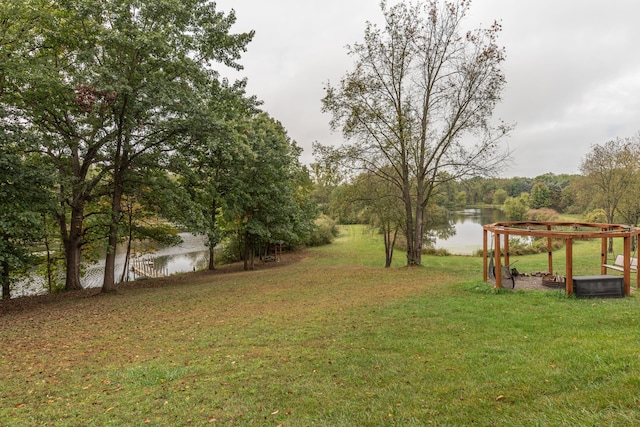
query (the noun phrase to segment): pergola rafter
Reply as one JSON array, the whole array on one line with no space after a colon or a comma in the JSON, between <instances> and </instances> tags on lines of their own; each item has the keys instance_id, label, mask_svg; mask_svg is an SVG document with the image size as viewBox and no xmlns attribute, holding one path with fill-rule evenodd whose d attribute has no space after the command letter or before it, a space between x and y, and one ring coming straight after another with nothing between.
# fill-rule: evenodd
<instances>
[{"instance_id":1,"label":"pergola rafter","mask_svg":"<svg viewBox=\"0 0 640 427\"><path fill-rule=\"evenodd\" d=\"M509 236L521 236L542 237L547 239L548 263L549 272L553 272L552 239L562 239L566 241L566 280L565 285L567 294L573 294L573 239L601 238L602 242L600 258L601 274L606 275L606 261L607 239L614 238L623 238L623 249L624 262L623 271L624 293L629 297L631 278L631 246L632 238L640 235L640 228L617 224L574 222L547 222L525 221L490 223L483 226L483 280L488 281L488 233L493 232L496 272L502 272L501 237L504 243L504 265L509 266ZM496 288L502 288L502 274L495 274ZM640 289L640 275L636 274L636 287Z\"/></svg>"}]
</instances>

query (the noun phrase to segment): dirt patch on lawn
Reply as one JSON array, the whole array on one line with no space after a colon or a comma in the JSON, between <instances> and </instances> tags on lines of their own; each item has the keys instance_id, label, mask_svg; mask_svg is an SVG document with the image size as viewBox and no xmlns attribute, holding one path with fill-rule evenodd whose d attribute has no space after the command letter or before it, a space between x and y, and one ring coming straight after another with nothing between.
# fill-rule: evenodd
<instances>
[{"instance_id":1,"label":"dirt patch on lawn","mask_svg":"<svg viewBox=\"0 0 640 427\"><path fill-rule=\"evenodd\" d=\"M523 275L519 275L515 277L515 287L510 279L504 278L502 280L502 288L517 290L521 289L534 290L565 290L565 282L550 284L543 284L543 278L539 276ZM495 280L488 281L495 286Z\"/></svg>"}]
</instances>

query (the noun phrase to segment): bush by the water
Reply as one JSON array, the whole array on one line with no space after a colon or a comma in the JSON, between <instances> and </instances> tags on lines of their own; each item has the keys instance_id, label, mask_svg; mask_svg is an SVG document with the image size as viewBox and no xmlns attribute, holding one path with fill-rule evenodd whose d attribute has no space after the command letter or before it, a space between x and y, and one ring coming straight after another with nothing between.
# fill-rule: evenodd
<instances>
[{"instance_id":1,"label":"bush by the water","mask_svg":"<svg viewBox=\"0 0 640 427\"><path fill-rule=\"evenodd\" d=\"M533 221L558 221L559 217L558 212L552 209L548 208L540 208L538 209L532 209L528 210L527 215L527 219Z\"/></svg>"},{"instance_id":2,"label":"bush by the water","mask_svg":"<svg viewBox=\"0 0 640 427\"><path fill-rule=\"evenodd\" d=\"M512 255L529 255L533 254L544 253L548 251L546 238L529 239L518 237L511 237L509 240L509 253ZM563 239L552 239L552 250L557 250L562 248L565 243ZM482 256L484 250L480 249L474 254L477 256Z\"/></svg>"},{"instance_id":3,"label":"bush by the water","mask_svg":"<svg viewBox=\"0 0 640 427\"><path fill-rule=\"evenodd\" d=\"M309 246L320 246L330 244L339 233L337 225L335 221L324 214L314 221L314 227L312 232L309 236L305 243Z\"/></svg>"}]
</instances>

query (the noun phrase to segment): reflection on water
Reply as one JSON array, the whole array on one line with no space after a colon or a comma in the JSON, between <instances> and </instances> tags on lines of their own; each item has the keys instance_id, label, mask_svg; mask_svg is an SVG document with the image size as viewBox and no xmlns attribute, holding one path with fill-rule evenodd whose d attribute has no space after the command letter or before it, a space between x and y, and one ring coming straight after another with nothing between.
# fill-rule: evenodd
<instances>
[{"instance_id":1,"label":"reflection on water","mask_svg":"<svg viewBox=\"0 0 640 427\"><path fill-rule=\"evenodd\" d=\"M477 250L482 249L482 225L507 220L504 213L501 209L485 208L473 208L450 212L445 223L431 228L428 233L428 244L437 249L445 249L453 254L468 255L475 253Z\"/></svg>"},{"instance_id":2,"label":"reflection on water","mask_svg":"<svg viewBox=\"0 0 640 427\"><path fill-rule=\"evenodd\" d=\"M152 261L155 268L166 272L170 275L172 274L203 269L207 267L209 254L204 236L197 236L190 233L179 233L184 243L174 246L161 248L152 254L144 255L144 258ZM12 294L13 298L32 295L38 295L48 293L46 282L42 276L33 275L15 285ZM105 266L105 261L104 257L96 263L85 266L81 279L81 283L84 288L94 288L102 286ZM121 280L126 257L126 247L118 246L115 265L115 276L117 283ZM125 273L125 280L132 280L136 278L130 271Z\"/></svg>"},{"instance_id":3,"label":"reflection on water","mask_svg":"<svg viewBox=\"0 0 640 427\"><path fill-rule=\"evenodd\" d=\"M438 249L445 249L453 254L470 255L482 248L482 225L506 220L504 213L500 209L482 208L480 209L465 209L460 211L450 212L445 223L431 229L428 234L426 243ZM208 263L208 251L205 245L204 236L196 236L189 233L181 233L182 244L175 246L163 248L145 257L153 260L155 269L167 271L169 275L182 272L204 269ZM32 276L16 285L12 293L12 297L16 297L41 294L47 293L45 278L37 276ZM87 266L81 280L83 287L88 288L101 287L103 278L105 262L103 258L97 263ZM119 246L116 261L116 280L120 281L124 265L126 248ZM130 273L129 280L135 279Z\"/></svg>"},{"instance_id":4,"label":"reflection on water","mask_svg":"<svg viewBox=\"0 0 640 427\"><path fill-rule=\"evenodd\" d=\"M177 273L192 271L204 268L208 263L208 251L205 245L205 236L197 236L190 233L179 233L183 241L180 245L161 248L151 254L144 255L143 258L152 261L154 269L164 271L169 275ZM86 272L80 280L84 288L101 287L104 272L105 262L104 258L98 262L87 267ZM126 247L118 247L115 270L116 272L116 280L120 282L126 258ZM133 275L129 274L128 280L136 279Z\"/></svg>"}]
</instances>

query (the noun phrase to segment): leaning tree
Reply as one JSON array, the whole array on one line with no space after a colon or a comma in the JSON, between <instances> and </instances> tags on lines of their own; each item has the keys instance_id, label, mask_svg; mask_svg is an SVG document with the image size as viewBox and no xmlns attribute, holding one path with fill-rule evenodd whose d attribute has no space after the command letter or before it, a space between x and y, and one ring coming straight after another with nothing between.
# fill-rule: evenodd
<instances>
[{"instance_id":1,"label":"leaning tree","mask_svg":"<svg viewBox=\"0 0 640 427\"><path fill-rule=\"evenodd\" d=\"M497 45L497 37L502 27L495 21L489 28L465 31L463 21L469 9L470 0L442 3L437 1L410 3L402 2L391 7L381 2L385 23L383 28L368 22L363 41L347 48L355 61L354 70L346 74L337 86L327 84L322 111L332 114L331 127L335 130L340 129L349 143L336 150L343 164L351 169L371 172L395 185L403 197L408 265L420 265L425 227L425 210L441 183L467 176L493 173L507 157L506 151L498 149L498 141L508 133L510 126L492 122L492 114L506 83L500 66L505 59L505 49Z\"/></svg>"}]
</instances>

